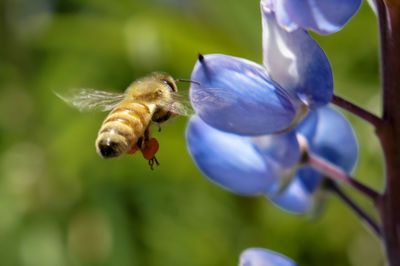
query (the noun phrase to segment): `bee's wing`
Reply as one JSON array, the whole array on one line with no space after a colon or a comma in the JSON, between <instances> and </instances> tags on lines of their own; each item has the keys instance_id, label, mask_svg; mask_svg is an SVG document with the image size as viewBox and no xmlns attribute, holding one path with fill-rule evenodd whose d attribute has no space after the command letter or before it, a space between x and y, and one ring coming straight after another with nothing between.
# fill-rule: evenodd
<instances>
[{"instance_id":1,"label":"bee's wing","mask_svg":"<svg viewBox=\"0 0 400 266\"><path fill-rule=\"evenodd\" d=\"M190 100L188 96L188 92L180 92L178 93L174 93L172 99L172 101L168 101L162 102L159 105L173 113L185 116L191 116L195 113L191 105Z\"/></svg>"},{"instance_id":2,"label":"bee's wing","mask_svg":"<svg viewBox=\"0 0 400 266\"><path fill-rule=\"evenodd\" d=\"M124 99L125 95L124 93L111 92L95 90L96 89L81 88L83 89L75 89L69 90L65 92L54 92L57 96L68 104L76 108L80 111L108 111L112 109L119 103Z\"/></svg>"},{"instance_id":3,"label":"bee's wing","mask_svg":"<svg viewBox=\"0 0 400 266\"><path fill-rule=\"evenodd\" d=\"M234 103L239 101L237 94L216 88L213 88L212 93L205 91L197 91L195 97L209 103L221 108L224 108ZM169 110L174 113L187 116L191 116L195 113L191 104L189 97L189 91L182 92L177 92L173 94L173 99L172 103L167 102L163 103L163 107Z\"/></svg>"}]
</instances>

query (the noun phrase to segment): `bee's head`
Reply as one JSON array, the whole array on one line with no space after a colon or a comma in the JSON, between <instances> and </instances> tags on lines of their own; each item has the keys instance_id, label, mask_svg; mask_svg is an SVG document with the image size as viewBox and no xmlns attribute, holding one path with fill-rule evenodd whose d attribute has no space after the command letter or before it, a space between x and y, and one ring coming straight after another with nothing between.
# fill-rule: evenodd
<instances>
[{"instance_id":1,"label":"bee's head","mask_svg":"<svg viewBox=\"0 0 400 266\"><path fill-rule=\"evenodd\" d=\"M157 72L152 74L154 78L160 81L166 85L172 92L177 92L177 88L175 80L169 75L164 73Z\"/></svg>"}]
</instances>

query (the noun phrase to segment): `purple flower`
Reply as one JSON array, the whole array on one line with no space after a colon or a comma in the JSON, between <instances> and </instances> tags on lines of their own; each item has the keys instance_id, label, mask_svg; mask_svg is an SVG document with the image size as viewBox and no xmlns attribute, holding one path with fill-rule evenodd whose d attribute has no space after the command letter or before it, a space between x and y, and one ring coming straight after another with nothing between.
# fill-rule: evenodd
<instances>
[{"instance_id":1,"label":"purple flower","mask_svg":"<svg viewBox=\"0 0 400 266\"><path fill-rule=\"evenodd\" d=\"M213 182L235 193L243 195L263 195L282 208L292 213L304 213L312 207L314 193L322 180L322 174L302 162L299 139L304 139L308 142L309 150L349 172L357 160L357 144L353 131L345 118L338 112L326 106L331 100L333 92L333 84L332 71L328 60L323 51L299 23L288 31L280 25L281 8L290 5L291 1L261 1L263 33L263 66L245 59L220 54L200 55L192 73L191 79L198 82L191 85L190 92L191 102L197 114L191 118L186 134L189 151L199 169ZM312 1L298 1L306 4ZM329 5L324 2L323 7Z\"/></svg>"},{"instance_id":2,"label":"purple flower","mask_svg":"<svg viewBox=\"0 0 400 266\"><path fill-rule=\"evenodd\" d=\"M357 11L361 4L361 0L261 0L261 5L264 12L272 10L275 11L278 23L281 27L288 31L293 31L301 28L315 31L321 34L327 34L335 32L341 29L347 22Z\"/></svg>"},{"instance_id":3,"label":"purple flower","mask_svg":"<svg viewBox=\"0 0 400 266\"><path fill-rule=\"evenodd\" d=\"M309 210L313 203L313 195L322 179L322 174L313 169L309 166L301 164L301 153L298 141L299 135L306 139L310 150L346 171L350 172L357 161L358 149L356 138L348 121L338 112L328 107L321 107L309 114L300 125L291 131L284 134L253 137L243 136L222 131L210 126L197 116L192 117L186 131L186 135L189 151L197 166L209 180L232 192L243 195L264 195L274 203L285 210L294 213L303 213Z\"/></svg>"},{"instance_id":4,"label":"purple flower","mask_svg":"<svg viewBox=\"0 0 400 266\"><path fill-rule=\"evenodd\" d=\"M324 52L305 30L299 29L288 33L278 25L273 11L266 12L262 9L263 31L263 66L245 59L219 54L200 56L193 70L191 78L200 84L192 84L190 91L191 102L197 114L208 124L221 130L243 135L260 135L269 134L286 130L298 122L304 115L308 109L312 110L330 102L333 92L333 82L332 71L328 60Z\"/></svg>"},{"instance_id":5,"label":"purple flower","mask_svg":"<svg viewBox=\"0 0 400 266\"><path fill-rule=\"evenodd\" d=\"M267 249L259 248L248 248L241 253L239 261L239 266L295 266L297 265L294 261L287 257L283 255Z\"/></svg>"}]
</instances>

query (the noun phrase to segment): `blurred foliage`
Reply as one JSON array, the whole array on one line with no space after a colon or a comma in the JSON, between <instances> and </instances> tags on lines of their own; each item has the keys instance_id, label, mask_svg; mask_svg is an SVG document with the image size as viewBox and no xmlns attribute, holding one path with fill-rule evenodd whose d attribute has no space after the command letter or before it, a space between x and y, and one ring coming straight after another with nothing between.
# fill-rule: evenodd
<instances>
[{"instance_id":1,"label":"blurred foliage","mask_svg":"<svg viewBox=\"0 0 400 266\"><path fill-rule=\"evenodd\" d=\"M236 196L215 186L204 178L194 166L185 147L184 134L187 118L181 117L155 134L162 146L157 157L162 164L152 172L140 154L105 161L95 153L94 140L105 113L81 113L69 107L53 94L54 90L85 87L123 91L134 79L153 71L162 70L178 78L189 78L198 53L225 53L261 62L261 21L258 0L245 1L239 0L117 0L3 0L0 4L0 145L0 265L25 266L110 265L172 265L237 265L239 252L248 247L259 246L275 250L292 258L302 265L354 265L373 266L383 264L379 242L339 200L332 196L321 214L307 217L295 216L282 212L262 197L250 198ZM361 10L342 32L328 36L314 36L325 50L333 66L337 93L378 113L380 100L377 29L374 14L364 2ZM361 152L356 178L378 189L382 188L382 155L372 127L350 116L359 137ZM353 194L373 214L372 206L359 195ZM183 91L188 89L188 84L178 84Z\"/></svg>"}]
</instances>

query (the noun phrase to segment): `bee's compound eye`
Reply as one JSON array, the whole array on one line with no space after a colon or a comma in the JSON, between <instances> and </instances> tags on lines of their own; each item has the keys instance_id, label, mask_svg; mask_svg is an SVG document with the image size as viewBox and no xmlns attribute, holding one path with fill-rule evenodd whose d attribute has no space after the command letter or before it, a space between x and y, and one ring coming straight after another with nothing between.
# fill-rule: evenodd
<instances>
[{"instance_id":1,"label":"bee's compound eye","mask_svg":"<svg viewBox=\"0 0 400 266\"><path fill-rule=\"evenodd\" d=\"M171 91L176 92L176 86L172 81L168 80L163 80L164 83L169 87L170 87Z\"/></svg>"},{"instance_id":2,"label":"bee's compound eye","mask_svg":"<svg viewBox=\"0 0 400 266\"><path fill-rule=\"evenodd\" d=\"M119 146L118 143L115 142L110 140L111 139L104 139L100 141L98 145L100 155L104 158L108 158L115 157L119 155L118 146Z\"/></svg>"}]
</instances>

